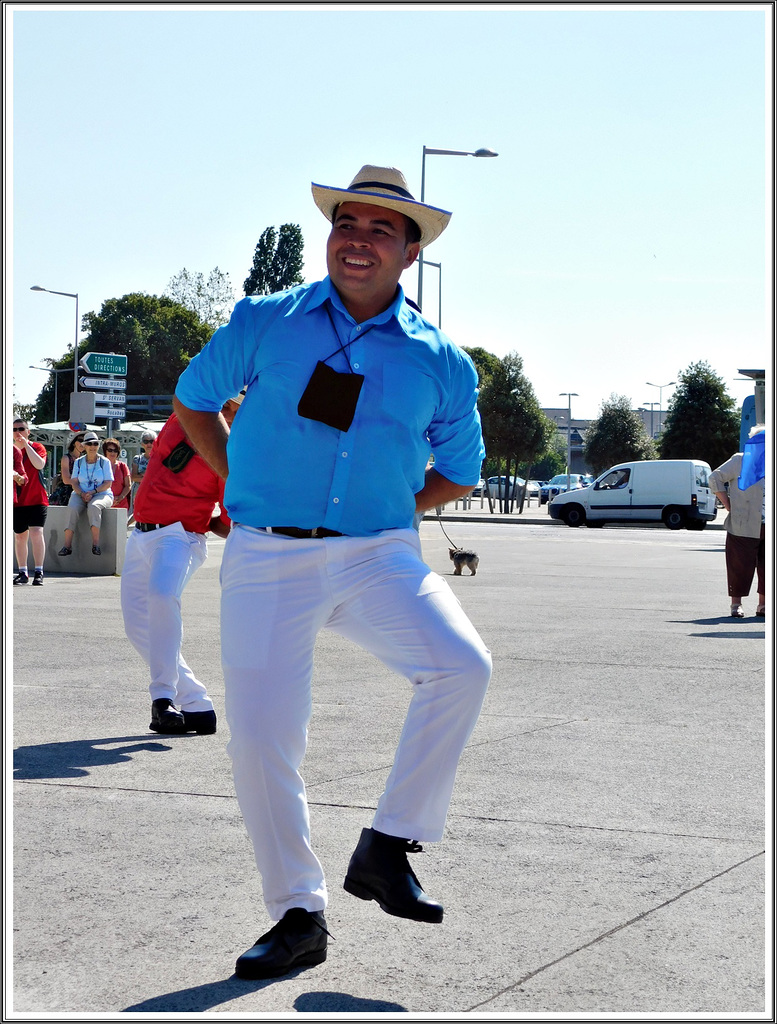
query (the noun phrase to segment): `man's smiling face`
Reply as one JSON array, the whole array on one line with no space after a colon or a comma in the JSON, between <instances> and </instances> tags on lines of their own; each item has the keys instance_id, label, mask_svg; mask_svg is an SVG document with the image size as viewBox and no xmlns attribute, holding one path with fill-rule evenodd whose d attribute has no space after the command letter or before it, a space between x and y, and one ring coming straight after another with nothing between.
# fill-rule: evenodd
<instances>
[{"instance_id":1,"label":"man's smiling face","mask_svg":"<svg viewBox=\"0 0 777 1024\"><path fill-rule=\"evenodd\" d=\"M414 263L420 248L418 243L408 243L406 239L407 219L397 211L369 204L347 202L338 206L327 244L327 265L329 276L348 310L357 319L367 319L386 309L393 300L401 273Z\"/></svg>"}]
</instances>

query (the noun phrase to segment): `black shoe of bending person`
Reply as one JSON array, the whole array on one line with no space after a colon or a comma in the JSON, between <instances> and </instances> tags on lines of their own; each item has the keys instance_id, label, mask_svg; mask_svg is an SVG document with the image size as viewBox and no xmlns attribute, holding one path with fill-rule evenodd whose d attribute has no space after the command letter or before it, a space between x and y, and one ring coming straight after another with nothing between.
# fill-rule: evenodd
<instances>
[{"instance_id":1,"label":"black shoe of bending person","mask_svg":"<svg viewBox=\"0 0 777 1024\"><path fill-rule=\"evenodd\" d=\"M152 701L152 713L149 728L153 731L160 733L184 733L186 729L184 715L176 709L172 702L165 697Z\"/></svg>"},{"instance_id":2,"label":"black shoe of bending person","mask_svg":"<svg viewBox=\"0 0 777 1024\"><path fill-rule=\"evenodd\" d=\"M301 967L314 966L326 960L327 952L327 937L326 922L322 911L310 912L301 908L291 908L273 928L258 939L256 943L237 959L235 970L237 977L252 980L276 977Z\"/></svg>"},{"instance_id":3,"label":"black shoe of bending person","mask_svg":"<svg viewBox=\"0 0 777 1024\"><path fill-rule=\"evenodd\" d=\"M194 732L200 735L216 734L217 729L217 717L215 711L211 710L199 712L188 712L182 711L184 722L186 732Z\"/></svg>"},{"instance_id":4,"label":"black shoe of bending person","mask_svg":"<svg viewBox=\"0 0 777 1024\"><path fill-rule=\"evenodd\" d=\"M356 850L351 858L344 883L344 890L363 900L375 900L386 913L396 916L426 923L441 923L443 918L443 906L426 895L408 862L407 852L422 852L422 847L414 841L387 835L370 828L363 828Z\"/></svg>"}]
</instances>

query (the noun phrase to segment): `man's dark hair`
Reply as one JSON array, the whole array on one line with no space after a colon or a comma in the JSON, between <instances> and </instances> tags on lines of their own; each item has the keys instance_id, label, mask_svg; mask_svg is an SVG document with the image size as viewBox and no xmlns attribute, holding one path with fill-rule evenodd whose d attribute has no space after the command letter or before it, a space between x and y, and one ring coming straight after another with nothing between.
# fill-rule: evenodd
<instances>
[{"instance_id":1,"label":"man's dark hair","mask_svg":"<svg viewBox=\"0 0 777 1024\"><path fill-rule=\"evenodd\" d=\"M25 429L29 429L29 424L25 419L21 418L17 418L13 420L13 425L22 424Z\"/></svg>"}]
</instances>

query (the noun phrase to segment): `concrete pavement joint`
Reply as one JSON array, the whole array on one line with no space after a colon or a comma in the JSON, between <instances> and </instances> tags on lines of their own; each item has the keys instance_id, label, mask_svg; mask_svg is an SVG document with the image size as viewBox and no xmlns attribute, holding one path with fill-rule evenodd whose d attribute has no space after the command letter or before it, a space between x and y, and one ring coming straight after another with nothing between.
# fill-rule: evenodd
<instances>
[{"instance_id":1,"label":"concrete pavement joint","mask_svg":"<svg viewBox=\"0 0 777 1024\"><path fill-rule=\"evenodd\" d=\"M752 841L744 837L731 837L716 835L709 835L690 833L678 833L655 830L596 825L548 820L541 820L510 817L498 817L458 813L450 817L479 822L488 822L498 824L508 824L527 825L536 827L561 828L573 830L610 832L628 835L635 835L679 839L695 839L719 842L746 843Z\"/></svg>"},{"instance_id":2,"label":"concrete pavement joint","mask_svg":"<svg viewBox=\"0 0 777 1024\"><path fill-rule=\"evenodd\" d=\"M755 859L765 854L763 850L740 861L679 893L675 896L605 932L595 938L530 972L514 983L502 989L487 999L470 1007L466 1012L472 1012L482 1008L497 998L509 992L514 991L534 977L583 951L600 943L606 939L654 914L714 881L745 865Z\"/></svg>"}]
</instances>

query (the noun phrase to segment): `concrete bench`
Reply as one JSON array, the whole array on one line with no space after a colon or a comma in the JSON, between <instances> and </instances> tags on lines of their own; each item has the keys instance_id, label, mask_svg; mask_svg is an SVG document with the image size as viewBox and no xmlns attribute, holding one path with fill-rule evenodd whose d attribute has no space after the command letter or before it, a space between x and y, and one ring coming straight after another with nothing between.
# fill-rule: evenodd
<instances>
[{"instance_id":1,"label":"concrete bench","mask_svg":"<svg viewBox=\"0 0 777 1024\"><path fill-rule=\"evenodd\" d=\"M127 510L111 508L103 513L100 532L101 556L93 555L91 533L86 512L80 516L74 536L71 556L59 557L57 553L64 544L64 532L69 518L69 508L60 506L49 506L44 531L46 550L44 562L44 573L62 573L95 576L121 575L124 560L127 537ZM28 543L28 570L31 575L34 569L31 547ZM19 569L14 558L14 570Z\"/></svg>"}]
</instances>

